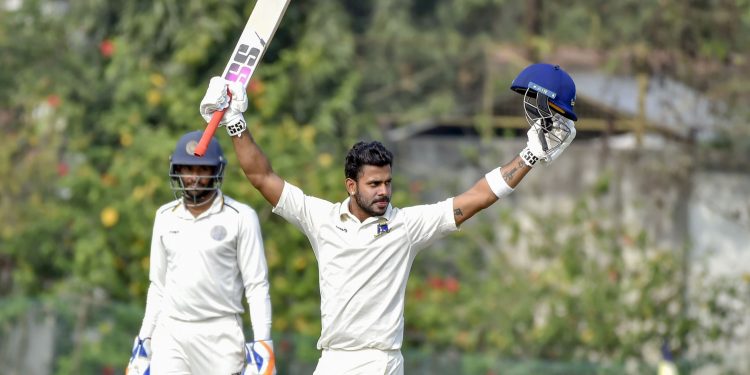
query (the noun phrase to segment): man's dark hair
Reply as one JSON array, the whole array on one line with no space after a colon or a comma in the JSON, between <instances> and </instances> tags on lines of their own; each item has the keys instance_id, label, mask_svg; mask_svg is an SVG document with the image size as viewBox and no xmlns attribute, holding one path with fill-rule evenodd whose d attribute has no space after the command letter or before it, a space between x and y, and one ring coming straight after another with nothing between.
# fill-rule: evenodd
<instances>
[{"instance_id":1,"label":"man's dark hair","mask_svg":"<svg viewBox=\"0 0 750 375\"><path fill-rule=\"evenodd\" d=\"M346 178L350 178L356 181L363 166L370 165L381 167L387 165L391 166L393 157L392 153L381 143L377 141L367 142L360 141L353 145L346 156L345 169L345 174Z\"/></svg>"}]
</instances>

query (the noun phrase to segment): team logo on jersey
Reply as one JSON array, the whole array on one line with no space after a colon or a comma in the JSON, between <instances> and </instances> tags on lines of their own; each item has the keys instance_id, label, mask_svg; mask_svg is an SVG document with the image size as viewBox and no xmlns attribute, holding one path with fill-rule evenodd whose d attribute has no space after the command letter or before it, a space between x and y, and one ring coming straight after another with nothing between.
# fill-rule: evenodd
<instances>
[{"instance_id":1,"label":"team logo on jersey","mask_svg":"<svg viewBox=\"0 0 750 375\"><path fill-rule=\"evenodd\" d=\"M385 234L390 232L390 230L388 226L387 219L381 217L378 220L375 237L379 237Z\"/></svg>"},{"instance_id":2,"label":"team logo on jersey","mask_svg":"<svg viewBox=\"0 0 750 375\"><path fill-rule=\"evenodd\" d=\"M225 238L227 234L227 230L222 226L221 225L217 225L212 228L210 234L213 239L217 241L221 241Z\"/></svg>"}]
</instances>

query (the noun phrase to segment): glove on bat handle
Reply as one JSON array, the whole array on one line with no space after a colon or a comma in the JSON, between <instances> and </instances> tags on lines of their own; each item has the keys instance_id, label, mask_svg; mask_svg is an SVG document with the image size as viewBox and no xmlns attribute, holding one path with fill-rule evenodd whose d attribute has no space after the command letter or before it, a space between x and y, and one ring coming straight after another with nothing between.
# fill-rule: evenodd
<instances>
[{"instance_id":1,"label":"glove on bat handle","mask_svg":"<svg viewBox=\"0 0 750 375\"><path fill-rule=\"evenodd\" d=\"M226 111L231 103L231 93L227 88L227 94L229 97L229 104L224 109L218 110L214 112L211 119L207 125L205 129L199 142L194 151L194 155L200 157L204 156L209 144L211 139L214 135L216 130Z\"/></svg>"}]
</instances>

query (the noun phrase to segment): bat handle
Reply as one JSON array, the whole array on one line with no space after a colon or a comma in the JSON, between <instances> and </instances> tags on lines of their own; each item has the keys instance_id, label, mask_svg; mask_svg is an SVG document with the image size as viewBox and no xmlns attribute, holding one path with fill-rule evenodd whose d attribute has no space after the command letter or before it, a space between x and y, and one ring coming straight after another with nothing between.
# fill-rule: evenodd
<instances>
[{"instance_id":1,"label":"bat handle","mask_svg":"<svg viewBox=\"0 0 750 375\"><path fill-rule=\"evenodd\" d=\"M215 111L212 116L204 131L200 140L194 151L194 155L200 157L204 156L209 144L211 139L214 135L216 130L226 111L228 107L223 109ZM231 92L227 91L231 104Z\"/></svg>"},{"instance_id":2,"label":"bat handle","mask_svg":"<svg viewBox=\"0 0 750 375\"><path fill-rule=\"evenodd\" d=\"M207 125L205 129L199 142L194 151L194 155L200 157L204 156L209 144L211 139L215 133L218 126L225 113L226 109L218 110L214 112L211 119Z\"/></svg>"}]
</instances>

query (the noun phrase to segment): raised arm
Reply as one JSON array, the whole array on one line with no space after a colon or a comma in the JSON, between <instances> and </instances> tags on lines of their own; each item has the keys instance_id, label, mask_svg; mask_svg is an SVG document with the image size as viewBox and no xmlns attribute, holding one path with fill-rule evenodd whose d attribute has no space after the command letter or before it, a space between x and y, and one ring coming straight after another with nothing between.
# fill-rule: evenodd
<instances>
[{"instance_id":1,"label":"raised arm","mask_svg":"<svg viewBox=\"0 0 750 375\"><path fill-rule=\"evenodd\" d=\"M225 114L219 126L226 126L227 131L231 138L240 166L248 180L263 196L269 203L275 207L279 200L284 187L284 181L273 171L269 160L256 143L247 129L243 114L248 105L247 97L244 87L239 83L228 81L220 77L213 77L210 82L209 86L200 106L200 114L208 121L216 110L227 108ZM227 92L231 93L231 101L229 96Z\"/></svg>"},{"instance_id":2,"label":"raised arm","mask_svg":"<svg viewBox=\"0 0 750 375\"><path fill-rule=\"evenodd\" d=\"M276 206L281 196L284 186L284 180L273 171L269 160L256 143L249 131L245 131L238 136L233 136L232 141L240 166L248 180L263 196L272 206Z\"/></svg>"},{"instance_id":3,"label":"raised arm","mask_svg":"<svg viewBox=\"0 0 750 375\"><path fill-rule=\"evenodd\" d=\"M566 119L561 116L556 116L554 120L558 128L566 127L570 133L555 149L548 149L542 146L541 140L545 139L551 143L550 137L556 135L544 133L540 138L538 127L531 127L527 134L528 138L527 147L510 162L489 172L470 189L454 198L453 203L453 209L456 225L459 225L473 216L478 212L490 206L500 198L511 193L536 163L540 162L547 164L555 160L573 140L576 134L574 122Z\"/></svg>"}]
</instances>

